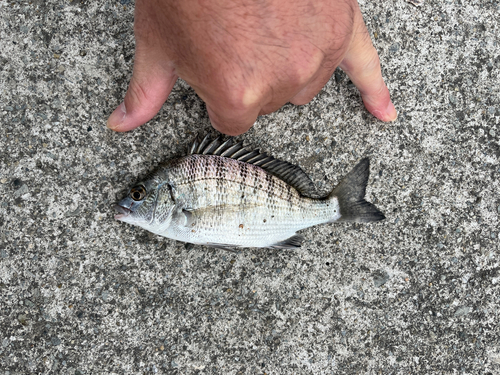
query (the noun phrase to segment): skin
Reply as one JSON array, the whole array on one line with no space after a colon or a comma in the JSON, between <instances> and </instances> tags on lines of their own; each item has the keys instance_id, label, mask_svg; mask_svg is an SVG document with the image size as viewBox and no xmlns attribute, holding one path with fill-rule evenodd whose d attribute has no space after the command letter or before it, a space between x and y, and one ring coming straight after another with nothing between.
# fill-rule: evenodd
<instances>
[{"instance_id":1,"label":"skin","mask_svg":"<svg viewBox=\"0 0 500 375\"><path fill-rule=\"evenodd\" d=\"M344 70L359 90L367 110L382 121L395 121L397 114L382 76L378 54L372 44L356 0L136 0L134 29L136 40L136 48L133 75L124 100L108 119L107 126L116 131L132 130L153 118L167 99L178 77L184 79L205 102L213 127L223 133L234 136L246 132L253 124L258 116L276 111L288 102L298 105L306 104L322 89L337 67Z\"/></svg>"}]
</instances>

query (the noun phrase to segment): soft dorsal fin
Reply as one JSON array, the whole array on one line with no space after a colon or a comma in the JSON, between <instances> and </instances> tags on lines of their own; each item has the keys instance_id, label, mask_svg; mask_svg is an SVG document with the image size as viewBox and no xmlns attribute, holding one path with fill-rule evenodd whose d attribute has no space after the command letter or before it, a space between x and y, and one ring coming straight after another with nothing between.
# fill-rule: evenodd
<instances>
[{"instance_id":1,"label":"soft dorsal fin","mask_svg":"<svg viewBox=\"0 0 500 375\"><path fill-rule=\"evenodd\" d=\"M258 166L292 186L301 194L309 197L316 196L316 188L311 180L301 168L290 163L276 159L264 153L244 147L242 142L234 143L232 138L228 138L226 141L222 141L220 136L212 141L210 135L207 134L200 143L196 138L189 150L189 154L193 154L216 155L234 159Z\"/></svg>"}]
</instances>

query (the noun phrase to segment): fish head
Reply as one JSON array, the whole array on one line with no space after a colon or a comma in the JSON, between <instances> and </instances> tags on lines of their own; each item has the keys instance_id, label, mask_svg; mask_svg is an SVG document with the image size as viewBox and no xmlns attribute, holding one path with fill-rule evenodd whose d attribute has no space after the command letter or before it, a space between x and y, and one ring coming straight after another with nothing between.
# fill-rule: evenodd
<instances>
[{"instance_id":1,"label":"fish head","mask_svg":"<svg viewBox=\"0 0 500 375\"><path fill-rule=\"evenodd\" d=\"M114 219L141 227L155 233L159 233L163 228L168 227L171 220L172 214L175 204L172 194L171 185L166 177L166 173L161 171L152 174L142 182L137 183L130 188L127 195L115 205L116 214Z\"/></svg>"}]
</instances>

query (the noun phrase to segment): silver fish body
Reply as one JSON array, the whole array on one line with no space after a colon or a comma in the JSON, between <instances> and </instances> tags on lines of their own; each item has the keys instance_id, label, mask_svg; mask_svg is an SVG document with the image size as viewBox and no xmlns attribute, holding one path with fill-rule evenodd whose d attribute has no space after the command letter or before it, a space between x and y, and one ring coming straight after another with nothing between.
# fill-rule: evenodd
<instances>
[{"instance_id":1,"label":"silver fish body","mask_svg":"<svg viewBox=\"0 0 500 375\"><path fill-rule=\"evenodd\" d=\"M314 185L300 168L258 152L245 149L240 143L233 145L231 141L221 142L217 139L212 142L206 137L199 145L196 141L191 150L191 155L170 161L162 165L144 181L134 186L129 193L116 207L117 212L116 219L141 227L159 235L184 242L226 248L251 247L298 248L304 238L295 232L315 225L342 220L359 221L375 221L385 218L373 205L363 200L369 171L368 159L362 160L331 194L325 197L315 198Z\"/></svg>"}]
</instances>

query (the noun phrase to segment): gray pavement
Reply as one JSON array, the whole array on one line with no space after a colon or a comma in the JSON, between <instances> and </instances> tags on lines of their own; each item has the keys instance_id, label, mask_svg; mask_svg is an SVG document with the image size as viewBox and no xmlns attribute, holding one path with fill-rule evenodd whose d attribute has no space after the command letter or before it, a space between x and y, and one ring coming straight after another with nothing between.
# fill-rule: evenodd
<instances>
[{"instance_id":1,"label":"gray pavement","mask_svg":"<svg viewBox=\"0 0 500 375\"><path fill-rule=\"evenodd\" d=\"M382 63L383 73L399 113L397 122L385 125L367 113L354 86L341 70L308 106L286 106L277 113L261 118L242 139L280 158L300 165L323 191L331 189L364 155L372 158L372 173L368 196L388 216L385 222L365 225L351 224L326 225L304 231L306 245L296 251L249 249L236 254L198 246L193 248L114 221L112 205L130 184L165 159L183 154L195 134L211 130L204 105L191 88L179 81L159 114L145 126L127 134L116 134L104 127L108 114L122 101L133 66L133 1L0 1L0 374L150 374L500 374L500 284L499 238L500 196L499 1L428 1L418 8L403 0L359 2Z\"/></svg>"}]
</instances>

